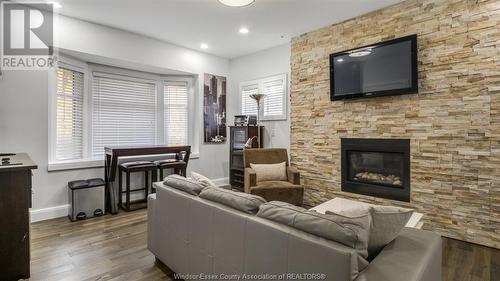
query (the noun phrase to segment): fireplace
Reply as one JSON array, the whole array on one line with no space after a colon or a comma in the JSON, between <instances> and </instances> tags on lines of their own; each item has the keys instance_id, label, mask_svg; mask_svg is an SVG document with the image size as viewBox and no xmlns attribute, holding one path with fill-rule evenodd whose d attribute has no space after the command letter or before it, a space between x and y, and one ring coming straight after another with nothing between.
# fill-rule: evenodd
<instances>
[{"instance_id":1,"label":"fireplace","mask_svg":"<svg viewBox=\"0 0 500 281\"><path fill-rule=\"evenodd\" d=\"M403 139L350 139L345 138L341 140L341 171L342 191L396 200L410 202L410 144L409 140Z\"/></svg>"}]
</instances>

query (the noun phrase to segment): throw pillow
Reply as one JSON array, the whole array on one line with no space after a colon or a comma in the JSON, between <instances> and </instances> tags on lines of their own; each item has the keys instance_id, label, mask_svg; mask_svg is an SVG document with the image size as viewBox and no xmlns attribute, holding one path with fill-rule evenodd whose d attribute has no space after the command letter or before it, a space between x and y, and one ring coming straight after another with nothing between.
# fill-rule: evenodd
<instances>
[{"instance_id":1,"label":"throw pillow","mask_svg":"<svg viewBox=\"0 0 500 281\"><path fill-rule=\"evenodd\" d=\"M170 175L166 177L163 183L166 185L178 190L180 190L193 195L197 196L204 188L204 186L203 186L196 181L192 179L189 179L179 175L175 174L174 175Z\"/></svg>"},{"instance_id":2,"label":"throw pillow","mask_svg":"<svg viewBox=\"0 0 500 281\"><path fill-rule=\"evenodd\" d=\"M208 178L200 174L195 172L191 172L191 178L196 181L201 185L205 187L217 187L217 185L212 181Z\"/></svg>"},{"instance_id":3,"label":"throw pillow","mask_svg":"<svg viewBox=\"0 0 500 281\"><path fill-rule=\"evenodd\" d=\"M374 259L383 248L397 237L412 215L414 210L396 207L375 205L368 204L365 206L357 207L337 212L345 216L359 216L365 214L369 214L371 218L371 222L369 234L368 247L368 260L370 261ZM326 211L326 214L335 214L330 211Z\"/></svg>"},{"instance_id":4,"label":"throw pillow","mask_svg":"<svg viewBox=\"0 0 500 281\"><path fill-rule=\"evenodd\" d=\"M413 214L414 210L388 206L371 206L370 211L372 222L368 249L369 255L369 260L371 260L388 244L396 238Z\"/></svg>"},{"instance_id":5,"label":"throw pillow","mask_svg":"<svg viewBox=\"0 0 500 281\"><path fill-rule=\"evenodd\" d=\"M203 190L198 197L208 200L222 204L244 212L250 214L255 214L258 210L260 205L266 202L266 200L259 196L225 189L217 187L208 187Z\"/></svg>"},{"instance_id":6,"label":"throw pillow","mask_svg":"<svg viewBox=\"0 0 500 281\"><path fill-rule=\"evenodd\" d=\"M273 164L256 164L250 163L250 167L254 170L256 174L256 178L257 182L270 181L287 181L286 161L281 163Z\"/></svg>"},{"instance_id":7,"label":"throw pillow","mask_svg":"<svg viewBox=\"0 0 500 281\"><path fill-rule=\"evenodd\" d=\"M356 250L360 259L357 260L363 260L367 258L368 236L370 225L370 218L368 214L357 217L349 217L338 214L322 214L314 211L310 211L284 202L277 201L273 201L261 205L257 216L290 226L315 235L343 244ZM366 262L360 262L359 265L366 265Z\"/></svg>"}]
</instances>

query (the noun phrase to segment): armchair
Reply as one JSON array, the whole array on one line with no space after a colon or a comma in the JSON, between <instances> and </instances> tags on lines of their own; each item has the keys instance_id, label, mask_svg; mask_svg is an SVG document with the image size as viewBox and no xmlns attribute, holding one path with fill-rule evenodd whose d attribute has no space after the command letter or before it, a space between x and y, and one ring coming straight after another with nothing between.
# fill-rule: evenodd
<instances>
[{"instance_id":1,"label":"armchair","mask_svg":"<svg viewBox=\"0 0 500 281\"><path fill-rule=\"evenodd\" d=\"M244 151L245 173L244 179L245 185L245 192L248 193L258 195L269 201L281 201L300 206L302 205L303 201L304 188L300 184L300 173L294 168L289 166L288 154L286 149L247 149ZM272 164L286 162L287 170L287 181L257 181L257 173L250 167L250 163L255 164Z\"/></svg>"}]
</instances>

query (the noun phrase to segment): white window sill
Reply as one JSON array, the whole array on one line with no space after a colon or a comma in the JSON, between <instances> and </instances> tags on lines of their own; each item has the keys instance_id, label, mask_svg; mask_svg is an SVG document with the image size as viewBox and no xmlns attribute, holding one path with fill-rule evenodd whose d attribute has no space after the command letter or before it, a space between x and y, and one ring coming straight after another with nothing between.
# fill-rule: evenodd
<instances>
[{"instance_id":1,"label":"white window sill","mask_svg":"<svg viewBox=\"0 0 500 281\"><path fill-rule=\"evenodd\" d=\"M100 168L104 167L104 160L94 160L83 159L79 160L65 161L56 162L52 162L48 163L48 170L49 172L54 171L61 171L68 170L83 169L96 168Z\"/></svg>"},{"instance_id":2,"label":"white window sill","mask_svg":"<svg viewBox=\"0 0 500 281\"><path fill-rule=\"evenodd\" d=\"M50 172L70 170L86 169L95 168L104 168L104 160L81 159L79 160L52 162L48 163L48 171ZM146 155L144 156L138 156L120 157L120 159L127 159L132 160L136 159L145 160L151 159L158 160L158 155ZM200 157L199 153L192 153L189 159L199 159Z\"/></svg>"}]
</instances>

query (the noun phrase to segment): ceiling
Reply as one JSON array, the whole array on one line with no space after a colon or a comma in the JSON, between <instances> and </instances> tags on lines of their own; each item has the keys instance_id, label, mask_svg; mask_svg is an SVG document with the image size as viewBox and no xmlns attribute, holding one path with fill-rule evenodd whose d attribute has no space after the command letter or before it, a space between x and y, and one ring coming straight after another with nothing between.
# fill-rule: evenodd
<instances>
[{"instance_id":1,"label":"ceiling","mask_svg":"<svg viewBox=\"0 0 500 281\"><path fill-rule=\"evenodd\" d=\"M235 8L222 5L216 0L60 0L61 7L58 12L65 15L133 32L181 46L205 52L229 59L252 53L289 42L292 37L375 10L397 3L403 0L256 0L251 6ZM244 36L238 32L241 27L247 27L250 32ZM206 43L209 49L203 50L199 49L202 43Z\"/></svg>"}]
</instances>

